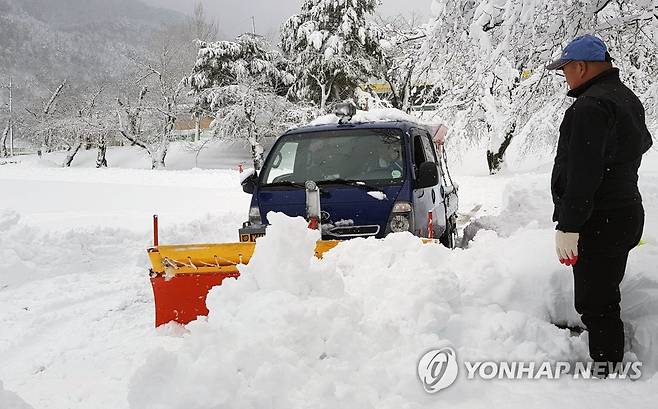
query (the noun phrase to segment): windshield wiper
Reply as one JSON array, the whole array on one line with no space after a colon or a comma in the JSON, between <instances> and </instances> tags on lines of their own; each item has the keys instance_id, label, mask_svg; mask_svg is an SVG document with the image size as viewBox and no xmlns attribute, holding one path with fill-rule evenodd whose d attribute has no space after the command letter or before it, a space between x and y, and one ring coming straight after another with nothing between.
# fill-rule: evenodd
<instances>
[{"instance_id":1,"label":"windshield wiper","mask_svg":"<svg viewBox=\"0 0 658 409\"><path fill-rule=\"evenodd\" d=\"M383 192L385 192L380 188L369 185L362 181L358 180L337 178L337 179L322 180L315 183L318 185L324 185L335 184L351 186L360 187L365 189Z\"/></svg>"},{"instance_id":2,"label":"windshield wiper","mask_svg":"<svg viewBox=\"0 0 658 409\"><path fill-rule=\"evenodd\" d=\"M305 184L296 182L288 181L279 181L281 182L277 182L262 184L261 187L276 187L283 186L290 187L305 188Z\"/></svg>"}]
</instances>

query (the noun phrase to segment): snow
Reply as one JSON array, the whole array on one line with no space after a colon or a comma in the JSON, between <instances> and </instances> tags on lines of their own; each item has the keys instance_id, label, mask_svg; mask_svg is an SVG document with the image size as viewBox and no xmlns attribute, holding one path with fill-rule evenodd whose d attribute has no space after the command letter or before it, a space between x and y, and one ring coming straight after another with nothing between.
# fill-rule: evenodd
<instances>
[{"instance_id":1,"label":"snow","mask_svg":"<svg viewBox=\"0 0 658 409\"><path fill-rule=\"evenodd\" d=\"M290 219L278 214L269 214L273 223L248 266L241 268L241 278L213 290L208 299L211 316L187 326L191 333L177 352L154 352L135 374L128 397L132 408L202 408L239 402L246 407L301 407L312 399L314 407L425 407L429 404L456 407L472 407L483 399L495 406L517 407L508 403L518 399L519 387L542 407L552 407L584 395L605 394L609 405L629 403L635 395L643 403L642 393L654 395L656 376L645 382L580 385L564 378L551 385L530 381L515 385L503 382L468 384L463 378L437 400L424 393L415 380L414 365L422 351L447 342L457 345L458 354L494 360L587 360L586 335L572 336L569 330L556 328L551 322L574 324L579 320L570 302L571 276L568 270L559 266L554 259L550 230L529 223L504 239L493 231L482 231L470 249L451 251L437 244L421 245L419 239L408 234L393 234L383 240L359 239L342 243L320 261L312 257L317 234L307 230L303 219ZM638 274L637 265L631 262L629 277L632 282L639 275L656 285L658 277L651 269ZM640 347L635 350L648 367L656 368L656 356ZM534 252L517 252L517 248L534 248ZM537 264L537 259L554 261ZM656 316L644 315L647 322ZM507 211L524 212L519 207ZM626 297L634 299L633 289ZM632 326L637 322L625 317Z\"/></svg>"},{"instance_id":2,"label":"snow","mask_svg":"<svg viewBox=\"0 0 658 409\"><path fill-rule=\"evenodd\" d=\"M380 191L371 191L367 192L368 195L380 201L387 200L387 197L385 193Z\"/></svg>"},{"instance_id":3,"label":"snow","mask_svg":"<svg viewBox=\"0 0 658 409\"><path fill-rule=\"evenodd\" d=\"M254 168L248 168L241 173L239 179L240 184L241 184L247 179L256 173Z\"/></svg>"},{"instance_id":4,"label":"snow","mask_svg":"<svg viewBox=\"0 0 658 409\"><path fill-rule=\"evenodd\" d=\"M242 276L212 290L208 298L210 316L183 327L172 325L153 329L153 307L145 249L151 242L151 214L160 213L162 243L223 242L237 240L237 229L247 216L250 197L241 191L237 169L182 169L191 162L171 160L172 171L143 171L140 158L125 158L129 168L89 169L83 160L69 169L48 166L48 158L24 160L22 164L0 166L0 327L0 408L86 409L250 407L481 407L485 402L494 407L525 408L530 396L534 407L555 408L585 401L591 406L650 408L655 404L658 363L658 270L658 155L652 150L641 167L640 185L646 209L645 243L631 252L622 291L622 316L627 326L627 359L644 361L641 381L577 381L567 377L552 381L467 381L462 372L455 384L435 395L426 394L417 380L416 363L426 350L450 342L461 359L587 361L587 334L576 335L552 324L580 324L572 305L572 273L554 258L548 164L536 163L533 171L508 169L495 176L483 176L469 165L453 170L460 187L460 226L476 220L469 247L452 251L405 234L393 234L383 240L357 239L342 243L319 260L312 257L317 232L307 230L305 221L271 213L268 235L260 239L250 265L240 267ZM219 157L208 164L221 168ZM107 152L111 164L112 156L126 152Z\"/></svg>"},{"instance_id":5,"label":"snow","mask_svg":"<svg viewBox=\"0 0 658 409\"><path fill-rule=\"evenodd\" d=\"M249 163L251 159L250 149L247 142L237 141L203 140L197 143L189 142L171 142L166 159L166 167L170 170L184 170L192 168L213 169L219 168L224 169L228 168L237 170L240 163ZM107 154L108 166L112 168L151 169L151 161L146 151L138 147L111 147ZM54 152L41 158L29 156L21 160L28 167L60 167L65 156L65 152ZM74 159L71 167L95 167L97 151L95 149L88 151L80 151Z\"/></svg>"},{"instance_id":6,"label":"snow","mask_svg":"<svg viewBox=\"0 0 658 409\"><path fill-rule=\"evenodd\" d=\"M416 123L419 122L418 118L405 113L405 112L392 108L380 108L376 109L372 109L367 111L357 110L357 112L349 122L356 123L360 123L384 121L408 121ZM338 123L341 118L333 114L329 114L318 117L309 123L310 126Z\"/></svg>"},{"instance_id":7,"label":"snow","mask_svg":"<svg viewBox=\"0 0 658 409\"><path fill-rule=\"evenodd\" d=\"M311 43L316 50L320 50L321 49L324 37L323 33L319 31L313 31L309 36L308 34L308 39L309 43Z\"/></svg>"},{"instance_id":8,"label":"snow","mask_svg":"<svg viewBox=\"0 0 658 409\"><path fill-rule=\"evenodd\" d=\"M3 384L0 380L0 408L7 409L34 409L29 405L22 399L16 394L10 391L6 391L3 387Z\"/></svg>"}]
</instances>

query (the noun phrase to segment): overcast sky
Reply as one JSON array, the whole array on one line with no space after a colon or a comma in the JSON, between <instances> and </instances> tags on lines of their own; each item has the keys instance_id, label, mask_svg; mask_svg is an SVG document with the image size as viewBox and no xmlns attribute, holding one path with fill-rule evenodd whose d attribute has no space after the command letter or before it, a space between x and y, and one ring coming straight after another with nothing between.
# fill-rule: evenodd
<instances>
[{"instance_id":1,"label":"overcast sky","mask_svg":"<svg viewBox=\"0 0 658 409\"><path fill-rule=\"evenodd\" d=\"M255 17L256 31L261 34L271 38L275 38L278 29L285 19L299 11L302 0L202 0L208 14L216 18L219 23L222 34L228 37L232 37L251 30L251 16ZM384 0L378 11L384 15L396 15L402 13L408 14L414 12L424 19L429 19L431 0ZM189 14L193 7L195 0L142 0L147 3Z\"/></svg>"}]
</instances>

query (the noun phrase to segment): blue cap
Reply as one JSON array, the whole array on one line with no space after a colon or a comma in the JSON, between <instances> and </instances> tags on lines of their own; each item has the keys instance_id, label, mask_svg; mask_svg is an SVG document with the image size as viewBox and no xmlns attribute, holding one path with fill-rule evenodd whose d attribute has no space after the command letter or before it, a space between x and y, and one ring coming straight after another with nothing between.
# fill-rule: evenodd
<instances>
[{"instance_id":1,"label":"blue cap","mask_svg":"<svg viewBox=\"0 0 658 409\"><path fill-rule=\"evenodd\" d=\"M572 40L563 50L560 58L547 65L545 69L554 70L561 68L568 63L572 61L611 61L605 43L600 39L592 35L583 35Z\"/></svg>"}]
</instances>

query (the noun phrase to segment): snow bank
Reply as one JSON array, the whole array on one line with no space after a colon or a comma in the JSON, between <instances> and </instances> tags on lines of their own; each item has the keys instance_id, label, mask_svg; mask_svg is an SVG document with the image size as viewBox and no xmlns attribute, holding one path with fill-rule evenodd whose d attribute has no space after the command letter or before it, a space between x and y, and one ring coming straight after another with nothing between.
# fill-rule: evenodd
<instances>
[{"instance_id":1,"label":"snow bank","mask_svg":"<svg viewBox=\"0 0 658 409\"><path fill-rule=\"evenodd\" d=\"M0 408L5 409L33 409L33 407L29 405L15 393L8 391L4 389L2 381L0 381Z\"/></svg>"},{"instance_id":2,"label":"snow bank","mask_svg":"<svg viewBox=\"0 0 658 409\"><path fill-rule=\"evenodd\" d=\"M573 284L570 270L555 267L553 274L541 264L541 260L554 261L553 244L555 222L551 222L553 207L549 191L545 188L549 182L549 175L522 174L512 178L503 190L501 210L495 214L478 217L464 229L464 241L472 240L469 250L482 250L475 257L493 262L502 259L509 260L489 266L480 273L464 275L462 282L466 288L490 287L490 294L498 297L483 297L484 302L502 303L509 308L529 312L533 315L557 324L584 327L572 305ZM655 234L656 228L654 197L658 196L657 179L652 176L644 176L641 185L644 201L646 217L643 239L644 244L637 247L630 253L625 275L620 287L622 295L622 318L626 327L626 348L631 349L644 364L644 368L649 374L658 371L658 358L655 354L655 348L658 343L658 272L654 266L658 264L658 241ZM523 269L517 272L516 266L510 270L508 262L516 264ZM647 166L645 172L655 167L655 161Z\"/></svg>"},{"instance_id":3,"label":"snow bank","mask_svg":"<svg viewBox=\"0 0 658 409\"><path fill-rule=\"evenodd\" d=\"M178 352L155 351L132 378L128 399L132 408L278 407L423 407L439 403L424 393L414 374L417 360L427 349L450 343L463 360L588 361L587 332L577 335L553 325L583 326L573 306L572 271L555 260L550 199L544 188L546 174L507 178L500 211L486 216L468 248L450 251L439 245L421 245L418 239L408 234L393 234L383 240L357 239L342 243L318 261L312 256L316 234L307 230L303 220L274 215L267 236L259 241L251 263L241 268L242 277L214 289L208 297L209 318L188 325L189 332ZM658 262L658 250L651 235L646 238L651 242L632 252L622 290L622 308L627 334L625 360L643 360L645 382L587 385L586 392L578 382L560 379L553 388L538 382L518 381L545 407L606 393L612 403L625 403L628 395L643 396L655 388L658 359L654 352L658 341L658 273L653 268ZM499 406L524 407L525 402L510 403L510 393L518 393L519 384L466 382L463 376L441 395L440 404L466 408L488 400Z\"/></svg>"},{"instance_id":4,"label":"snow bank","mask_svg":"<svg viewBox=\"0 0 658 409\"><path fill-rule=\"evenodd\" d=\"M539 264L537 260L553 260L552 237L546 229L529 227L502 237L490 229L479 232L470 249L450 251L439 245L421 245L418 238L405 234L393 234L383 240L359 239L342 243L319 261L312 256L316 234L307 230L303 220L274 215L267 236L259 241L251 264L241 268L242 277L214 289L208 298L209 318L188 325L190 332L178 352L155 351L133 377L128 397L132 408L269 407L375 407L379 408L424 407L433 402L416 380L415 367L418 358L429 348L451 343L463 359L520 360L531 361L554 360L587 361L587 335L572 336L569 330L559 329L550 322L575 324L579 321L571 303L571 272L556 262ZM465 408L473 404L465 395L476 393L480 402L489 398L502 405L509 400L505 390L459 381L442 396L441 403ZM632 386L613 386L622 391ZM535 388L531 381L524 388ZM644 356L650 362L657 358Z\"/></svg>"},{"instance_id":5,"label":"snow bank","mask_svg":"<svg viewBox=\"0 0 658 409\"><path fill-rule=\"evenodd\" d=\"M197 168L212 169L222 168L236 170L239 163L251 163L251 155L248 143L244 141L203 140L199 142L189 142L177 141L170 144L166 160L166 168L170 170L177 170ZM138 147L112 147L107 148L106 158L110 168L151 169L151 160L146 151ZM68 152L62 151L45 154L41 157L34 155L18 157L23 166L33 168L60 168ZM82 150L74 157L71 167L96 168L97 149ZM269 137L263 144L267 148L271 147L272 141Z\"/></svg>"},{"instance_id":6,"label":"snow bank","mask_svg":"<svg viewBox=\"0 0 658 409\"><path fill-rule=\"evenodd\" d=\"M205 215L225 214L235 212L231 225L235 241L236 230L247 217L250 196L241 191L238 170L203 170L199 169L170 171L160 171L110 168L106 169L64 168L42 169L13 165L3 167L0 171L0 185L2 192L0 207L19 211L23 222L29 225L64 231L79 227L96 228L118 228L139 232L150 231L152 214L159 214L162 227L185 222L194 223Z\"/></svg>"},{"instance_id":7,"label":"snow bank","mask_svg":"<svg viewBox=\"0 0 658 409\"><path fill-rule=\"evenodd\" d=\"M16 212L12 210L8 209L0 209L0 232L4 232L10 229L18 223L20 219L20 215Z\"/></svg>"},{"instance_id":8,"label":"snow bank","mask_svg":"<svg viewBox=\"0 0 658 409\"><path fill-rule=\"evenodd\" d=\"M124 272L137 269L144 270L148 263L145 249L152 243L152 233L148 231L135 232L127 229L103 227L88 228L80 227L59 231L50 231L22 222L19 214L14 211L0 210L0 290L9 287L15 287L32 281L72 274ZM185 223L178 223L170 218L160 228L160 240L167 243L218 242L236 241L237 229L243 219L243 212L231 212L223 215L208 214L202 218L197 218Z\"/></svg>"},{"instance_id":9,"label":"snow bank","mask_svg":"<svg viewBox=\"0 0 658 409\"><path fill-rule=\"evenodd\" d=\"M323 261L316 260L313 255L317 233L309 232L304 221L271 214L272 226L264 239L260 240L250 265L241 269L242 277L214 290L207 301L213 312L206 321L199 321L187 326L192 333L181 353L156 352L135 376L129 394L129 400L133 408L200 408L230 406L237 402L242 407L297 407L313 400L313 407L370 407L374 402L396 404L405 389L415 390L414 376L402 377L404 373L413 375L413 365L402 369L402 361L414 362L418 353L441 341L432 331L451 315L453 298L458 297L457 282L453 274L414 268L427 265L428 258L423 257L408 267L404 257L419 252L418 239L409 236L391 237L389 245L396 243L405 247L396 257L386 257L379 280L366 280L355 274L376 275L375 269L347 269L355 275L347 279L341 271L341 258L334 256ZM379 397L382 385L392 388L381 401ZM381 361L390 363L390 371L381 371ZM391 292L392 281L404 290ZM375 241L360 240L361 244L376 245ZM405 297L410 292L416 293L413 298ZM411 334L423 334L418 337L405 337Z\"/></svg>"},{"instance_id":10,"label":"snow bank","mask_svg":"<svg viewBox=\"0 0 658 409\"><path fill-rule=\"evenodd\" d=\"M124 230L107 228L81 229L69 229L68 231L56 233L43 231L37 227L22 223L20 215L13 210L0 210L0 289L15 286L36 280L68 274L84 273L106 269L136 253L126 243L145 242L147 238Z\"/></svg>"},{"instance_id":11,"label":"snow bank","mask_svg":"<svg viewBox=\"0 0 658 409\"><path fill-rule=\"evenodd\" d=\"M501 236L508 237L518 230L527 227L553 229L555 224L551 221L553 209L552 198L546 187L551 182L543 175L535 176L523 175L523 183L513 179L504 186L501 203L497 213L493 214L485 214L475 218L464 227L463 242L463 247L482 229L494 230ZM472 206L476 203L466 203L465 208ZM487 187L478 187L483 191ZM496 209L487 209L491 211Z\"/></svg>"}]
</instances>

